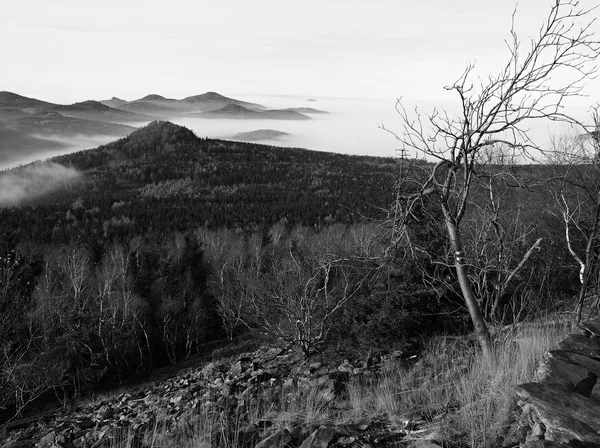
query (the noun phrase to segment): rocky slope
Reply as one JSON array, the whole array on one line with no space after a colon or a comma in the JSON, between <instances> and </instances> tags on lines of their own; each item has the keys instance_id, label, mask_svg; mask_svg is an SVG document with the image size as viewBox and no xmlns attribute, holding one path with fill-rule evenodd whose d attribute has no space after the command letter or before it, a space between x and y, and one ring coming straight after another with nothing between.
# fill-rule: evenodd
<instances>
[{"instance_id":1,"label":"rocky slope","mask_svg":"<svg viewBox=\"0 0 600 448\"><path fill-rule=\"evenodd\" d=\"M129 443L133 446L152 446L152 440L160 436L174 441L189 440L191 430L196 439L200 438L214 446L253 446L265 448L278 446L323 447L396 447L401 440L404 445L433 445L436 433L421 427L426 422L417 418L405 422L404 427L392 429L388 423L372 419L346 424L330 422L326 425L296 421L292 416L295 402L309 399L332 408L348 397L348 382L373 378L386 363L401 362L393 358L368 366L353 365L346 361L336 367L322 362L306 362L297 351L284 348L265 347L255 351L217 360L166 379L120 393L110 394L91 402L80 404L69 410L65 409L44 416L8 423L2 430L0 446L15 448L36 447L40 448L110 446ZM287 403L288 418L281 420L286 411L268 412L274 402Z\"/></svg>"}]
</instances>

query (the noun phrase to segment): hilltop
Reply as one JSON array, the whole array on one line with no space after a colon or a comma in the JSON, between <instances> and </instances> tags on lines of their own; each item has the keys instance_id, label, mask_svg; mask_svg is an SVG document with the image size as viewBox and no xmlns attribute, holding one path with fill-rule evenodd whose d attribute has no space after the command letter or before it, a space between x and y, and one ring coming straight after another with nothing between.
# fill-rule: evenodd
<instances>
[{"instance_id":1,"label":"hilltop","mask_svg":"<svg viewBox=\"0 0 600 448\"><path fill-rule=\"evenodd\" d=\"M198 114L189 114L189 116L200 118L220 118L243 119L263 119L286 120L309 120L310 117L289 109L283 110L267 110L261 111L249 109L237 104L229 104L221 108Z\"/></svg>"},{"instance_id":2,"label":"hilltop","mask_svg":"<svg viewBox=\"0 0 600 448\"><path fill-rule=\"evenodd\" d=\"M110 196L115 201L126 200L131 218L139 229L192 229L198 226L254 228L258 226L269 226L283 219L291 224L320 225L326 222L360 222L363 216L380 216L378 209L389 204L396 165L393 159L348 155L199 138L186 128L167 122L155 122L134 132L127 137L97 148L53 158L54 162L83 171L85 181L79 186L70 186L69 190L50 194L46 200L37 197L32 203L65 211L78 196L91 208L98 206L102 216L113 215L104 200ZM21 227L23 238L28 232L27 228ZM173 218L166 219L164 212Z\"/></svg>"},{"instance_id":3,"label":"hilltop","mask_svg":"<svg viewBox=\"0 0 600 448\"><path fill-rule=\"evenodd\" d=\"M180 99L167 98L157 94L149 94L139 99L127 102L111 103L115 107L123 110L165 118L172 118L182 114L198 113L216 110L232 106L238 106L250 109L263 109L262 105L242 101L219 94L215 92L206 92L206 93L190 96Z\"/></svg>"}]
</instances>

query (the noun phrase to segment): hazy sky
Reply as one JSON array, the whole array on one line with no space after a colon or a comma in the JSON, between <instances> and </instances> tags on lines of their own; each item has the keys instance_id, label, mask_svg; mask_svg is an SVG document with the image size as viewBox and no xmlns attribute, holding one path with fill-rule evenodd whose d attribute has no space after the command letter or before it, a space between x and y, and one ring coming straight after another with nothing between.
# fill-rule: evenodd
<instances>
[{"instance_id":1,"label":"hazy sky","mask_svg":"<svg viewBox=\"0 0 600 448\"><path fill-rule=\"evenodd\" d=\"M496 0L304 0L300 1L264 0L162 0L105 0L94 2L75 0L21 0L4 2L0 14L0 89L56 102L69 103L86 99L105 99L115 96L130 100L152 93L179 98L211 90L226 94L283 94L394 99L399 96L417 100L442 100L448 97L443 88L458 77L468 61L475 62L482 77L499 68L508 55L502 39L507 37L515 2ZM518 7L516 26L524 37L533 34L547 15L552 0L522 0ZM587 86L594 102L600 100L600 80L595 80ZM583 4L594 4L594 0L582 0Z\"/></svg>"}]
</instances>

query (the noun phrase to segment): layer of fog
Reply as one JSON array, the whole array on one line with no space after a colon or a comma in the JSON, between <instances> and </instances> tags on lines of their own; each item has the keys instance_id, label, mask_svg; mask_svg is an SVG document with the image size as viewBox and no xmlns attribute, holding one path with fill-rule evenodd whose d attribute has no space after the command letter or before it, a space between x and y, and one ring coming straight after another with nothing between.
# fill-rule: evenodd
<instances>
[{"instance_id":1,"label":"layer of fog","mask_svg":"<svg viewBox=\"0 0 600 448\"><path fill-rule=\"evenodd\" d=\"M241 120L231 119L213 120L189 118L171 120L193 130L199 137L222 138L227 139L239 133L263 129L273 129L291 134L270 140L262 140L255 143L260 143L358 155L385 156L397 156L401 145L393 133L402 134L401 120L396 109L396 99L351 99L312 97L315 101L308 101L309 97L262 95L240 95L234 96L242 100L262 104L271 109L301 107L309 107L330 112L326 114L307 114L313 119L304 121L262 120ZM577 132L565 125L547 120L533 120L525 124L529 137L537 144L545 148L550 148L551 135L572 134ZM459 114L460 110L452 103L421 101L404 101L403 106L414 116L415 107L423 114L430 114L435 107L447 110L451 116ZM584 119L588 111L585 107L577 106L570 109L569 113L573 114L580 120ZM537 161L542 160L542 155L538 153L529 153ZM419 158L423 155L413 151L408 155ZM521 158L520 163L526 163L534 160Z\"/></svg>"},{"instance_id":2,"label":"layer of fog","mask_svg":"<svg viewBox=\"0 0 600 448\"><path fill-rule=\"evenodd\" d=\"M48 193L70 181L77 179L80 175L75 169L66 167L56 163L50 162L37 162L6 171L0 173L0 207L14 206L18 205L25 200L29 200Z\"/></svg>"},{"instance_id":3,"label":"layer of fog","mask_svg":"<svg viewBox=\"0 0 600 448\"><path fill-rule=\"evenodd\" d=\"M10 149L3 153L0 153L0 170L9 169L30 163L36 161L43 161L49 158L60 155L68 154L82 150L95 148L121 138L121 136L115 136L99 135L91 136L78 134L72 137L66 137L55 135L32 135L40 140L47 140L49 144L48 148L29 148L25 147ZM57 142L63 144L63 148L56 148L51 144Z\"/></svg>"},{"instance_id":4,"label":"layer of fog","mask_svg":"<svg viewBox=\"0 0 600 448\"><path fill-rule=\"evenodd\" d=\"M349 154L379 156L397 156L400 143L393 134L382 129L382 126L397 134L402 132L401 122L395 108L396 102L395 98L383 99L352 99L312 97L318 101L308 101L309 97L264 95L249 95L237 94L232 96L238 99L261 104L270 109L301 107L309 107L326 111L329 114L309 114L311 120L301 121L289 120L172 118L170 121L190 128L200 137L229 139L239 133L265 129L273 129L290 134L269 140L261 140L256 142L278 146L296 147ZM61 149L31 150L19 147L18 156L6 157L11 153L0 154L0 169L8 168L58 155L95 147L116 140L120 136L87 136L81 135L74 138L63 138L44 135L44 139L63 143L66 147ZM565 126L547 121L532 121L529 125L529 134L536 143L546 147L550 146L550 136L567 132L572 134L578 131L566 130ZM454 103L441 103L408 101L404 103L407 110L413 111L416 106L422 114L431 112L434 106L445 108L451 115L459 112ZM588 112L583 106L568 111L583 120ZM129 124L138 127L148 123ZM414 151L409 156L422 156Z\"/></svg>"},{"instance_id":5,"label":"layer of fog","mask_svg":"<svg viewBox=\"0 0 600 448\"><path fill-rule=\"evenodd\" d=\"M271 140L262 140L256 143L303 148L340 153L382 156L394 156L396 147L395 140L389 133L379 128L382 123L386 125L397 119L394 108L395 100L377 100L330 98L313 97L318 101L307 101L309 97L253 95L234 95L237 99L261 104L270 109L277 109L301 107L308 107L325 111L329 114L307 114L312 120L220 119L176 118L171 121L192 129L199 137L220 138L227 139L239 133L265 129L273 129L291 134Z\"/></svg>"}]
</instances>

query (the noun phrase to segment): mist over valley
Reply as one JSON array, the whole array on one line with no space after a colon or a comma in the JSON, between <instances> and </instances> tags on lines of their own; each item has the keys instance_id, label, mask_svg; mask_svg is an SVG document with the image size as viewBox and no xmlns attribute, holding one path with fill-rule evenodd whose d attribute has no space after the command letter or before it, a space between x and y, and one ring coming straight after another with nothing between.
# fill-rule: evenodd
<instances>
[{"instance_id":1,"label":"mist over valley","mask_svg":"<svg viewBox=\"0 0 600 448\"><path fill-rule=\"evenodd\" d=\"M212 92L176 99L153 94L129 101L115 97L102 101L85 100L69 105L56 104L39 99L26 97L12 92L0 92L0 169L52 156L95 147L128 135L135 129L159 119L165 119L192 129L198 136L214 138L232 138L245 141L260 141L265 144L312 149L350 154L389 156L394 155L394 138L378 127L382 123L392 123L394 119L394 101L378 100L238 94L235 98Z\"/></svg>"}]
</instances>

